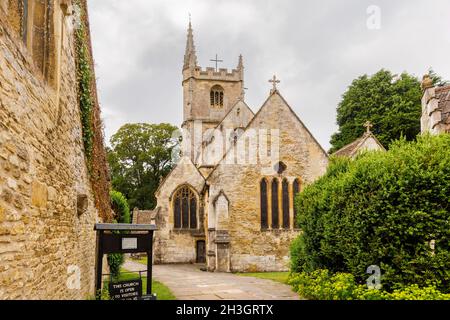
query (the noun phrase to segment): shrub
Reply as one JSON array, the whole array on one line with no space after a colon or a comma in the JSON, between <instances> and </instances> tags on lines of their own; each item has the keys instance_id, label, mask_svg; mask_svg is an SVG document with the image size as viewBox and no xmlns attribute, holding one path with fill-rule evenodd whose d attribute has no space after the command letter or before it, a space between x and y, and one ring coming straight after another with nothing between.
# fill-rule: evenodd
<instances>
[{"instance_id":1,"label":"shrub","mask_svg":"<svg viewBox=\"0 0 450 320\"><path fill-rule=\"evenodd\" d=\"M320 269L310 273L292 273L288 282L301 296L308 299L321 300L450 300L450 294L445 294L439 291L435 286L431 285L421 288L416 284L397 289L390 293L383 290L369 289L364 285L357 284L353 275L346 273L340 273L332 274L327 270Z\"/></svg>"},{"instance_id":2,"label":"shrub","mask_svg":"<svg viewBox=\"0 0 450 320\"><path fill-rule=\"evenodd\" d=\"M114 223L130 223L130 212L126 198L124 197L122 193L115 191L110 191L111 202L111 206L114 213L115 218ZM119 277L120 269L125 260L123 254L119 253L115 253L113 254L108 254L107 259L111 274L115 278Z\"/></svg>"},{"instance_id":3,"label":"shrub","mask_svg":"<svg viewBox=\"0 0 450 320\"><path fill-rule=\"evenodd\" d=\"M413 284L426 288L432 282L443 292L450 293L450 230L448 226L450 221L450 163L450 134L436 136L420 136L416 142L399 141L393 144L388 152L367 152L353 161L340 158L332 160L326 174L315 183L309 186L296 198L297 222L302 230L301 234L291 247L291 266L293 271L312 272L318 269L327 269L334 274L340 272L353 274L357 283L362 283L367 278L366 269L371 265L377 265L381 267L383 289L391 291ZM430 240L435 240L434 252L430 247Z\"/></svg>"},{"instance_id":4,"label":"shrub","mask_svg":"<svg viewBox=\"0 0 450 320\"><path fill-rule=\"evenodd\" d=\"M116 191L111 191L110 193L112 210L114 211L115 219L118 223L130 223L130 211L127 200L124 195L120 192Z\"/></svg>"}]
</instances>

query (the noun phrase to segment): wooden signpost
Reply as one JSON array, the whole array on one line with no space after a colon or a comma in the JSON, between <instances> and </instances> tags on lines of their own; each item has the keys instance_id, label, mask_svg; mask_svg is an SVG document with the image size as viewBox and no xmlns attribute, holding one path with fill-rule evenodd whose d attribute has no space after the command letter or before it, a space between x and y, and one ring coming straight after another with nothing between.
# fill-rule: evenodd
<instances>
[{"instance_id":1,"label":"wooden signpost","mask_svg":"<svg viewBox=\"0 0 450 320\"><path fill-rule=\"evenodd\" d=\"M142 296L142 279L117 282L115 283L110 282L109 287L110 297L115 300L128 300L132 299L153 300L157 298L151 293L152 289L152 258L153 234L156 229L156 225L142 224L95 224L94 230L97 232L96 277L95 289L98 293L102 288L103 255L113 253L147 253L147 286L146 295Z\"/></svg>"}]
</instances>

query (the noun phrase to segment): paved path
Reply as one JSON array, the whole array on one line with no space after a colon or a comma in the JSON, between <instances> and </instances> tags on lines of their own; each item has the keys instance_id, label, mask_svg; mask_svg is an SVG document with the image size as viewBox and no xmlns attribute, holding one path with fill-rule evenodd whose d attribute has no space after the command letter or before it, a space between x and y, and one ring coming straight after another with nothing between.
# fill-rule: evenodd
<instances>
[{"instance_id":1,"label":"paved path","mask_svg":"<svg viewBox=\"0 0 450 320\"><path fill-rule=\"evenodd\" d=\"M164 283L178 299L183 300L289 300L298 300L299 296L291 290L291 287L271 280L261 279L252 277L240 276L229 273L214 273L201 271L199 265L155 265L153 268L153 278L158 281ZM127 260L122 268L132 271L146 270L146 266L137 262Z\"/></svg>"}]
</instances>

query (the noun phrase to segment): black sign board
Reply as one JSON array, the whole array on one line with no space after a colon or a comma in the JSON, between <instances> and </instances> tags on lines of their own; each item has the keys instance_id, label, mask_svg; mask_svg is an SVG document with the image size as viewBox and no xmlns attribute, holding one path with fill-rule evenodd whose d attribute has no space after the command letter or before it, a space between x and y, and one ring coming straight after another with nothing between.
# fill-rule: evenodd
<instances>
[{"instance_id":1,"label":"black sign board","mask_svg":"<svg viewBox=\"0 0 450 320\"><path fill-rule=\"evenodd\" d=\"M109 284L109 295L112 300L139 300L142 295L142 279L135 279L137 280L132 280L116 282L115 283L111 282Z\"/></svg>"},{"instance_id":2,"label":"black sign board","mask_svg":"<svg viewBox=\"0 0 450 320\"><path fill-rule=\"evenodd\" d=\"M96 294L102 287L102 269L103 255L111 253L147 253L147 284L146 297L151 297L152 281L152 258L153 234L156 229L156 225L132 224L96 224L94 228L97 232L96 278L96 286L95 284ZM112 299L137 300L142 298L142 279L136 280L112 283L109 284L110 295Z\"/></svg>"}]
</instances>

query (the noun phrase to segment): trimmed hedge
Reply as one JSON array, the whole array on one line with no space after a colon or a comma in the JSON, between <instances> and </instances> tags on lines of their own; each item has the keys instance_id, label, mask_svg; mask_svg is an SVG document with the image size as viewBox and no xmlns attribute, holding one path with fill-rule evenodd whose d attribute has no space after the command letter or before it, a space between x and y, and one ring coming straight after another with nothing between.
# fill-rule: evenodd
<instances>
[{"instance_id":1,"label":"trimmed hedge","mask_svg":"<svg viewBox=\"0 0 450 320\"><path fill-rule=\"evenodd\" d=\"M378 265L382 272L381 282L384 290L391 291L413 284L424 287L434 284L443 292L450 293L450 135L445 134L437 136L421 135L416 142L396 141L387 152L367 152L352 161L344 158L332 159L326 174L315 183L307 187L296 197L297 223L303 232L293 243L291 249L291 267L294 272L312 272L319 269L326 269L333 273L343 272L353 274L357 283L364 283L368 276L365 272L370 265ZM430 245L433 239L435 243L434 251Z\"/></svg>"}]
</instances>

